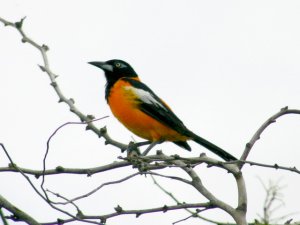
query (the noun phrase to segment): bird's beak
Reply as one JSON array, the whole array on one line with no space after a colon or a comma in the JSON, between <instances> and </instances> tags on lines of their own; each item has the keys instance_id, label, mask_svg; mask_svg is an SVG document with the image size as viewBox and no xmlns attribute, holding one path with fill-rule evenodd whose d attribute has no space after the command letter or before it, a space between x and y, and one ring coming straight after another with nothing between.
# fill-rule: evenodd
<instances>
[{"instance_id":1,"label":"bird's beak","mask_svg":"<svg viewBox=\"0 0 300 225\"><path fill-rule=\"evenodd\" d=\"M99 62L96 61L92 62L88 62L88 63L97 67L100 68L106 72L106 71L111 72L113 72L113 66L109 64L108 64L105 62Z\"/></svg>"}]
</instances>

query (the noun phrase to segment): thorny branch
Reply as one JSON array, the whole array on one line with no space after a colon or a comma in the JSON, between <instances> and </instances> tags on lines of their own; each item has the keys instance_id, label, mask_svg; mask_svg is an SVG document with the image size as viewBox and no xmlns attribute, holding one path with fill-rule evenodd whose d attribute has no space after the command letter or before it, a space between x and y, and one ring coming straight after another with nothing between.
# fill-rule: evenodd
<instances>
[{"instance_id":1,"label":"thorny branch","mask_svg":"<svg viewBox=\"0 0 300 225\"><path fill-rule=\"evenodd\" d=\"M300 114L300 110L294 109L288 109L288 107L284 107L277 113L272 116L264 122L261 126L255 133L249 142L246 144L245 149L240 159L241 161L245 161L247 158L251 150L256 142L257 141L259 140L261 135L267 127L273 123L275 123L278 118L284 115L289 114ZM242 168L243 164L240 164L240 168Z\"/></svg>"},{"instance_id":2,"label":"thorny branch","mask_svg":"<svg viewBox=\"0 0 300 225\"><path fill-rule=\"evenodd\" d=\"M126 210L124 209L120 206L115 207L115 212L99 216L81 215L81 218L85 219L94 220L100 220L102 224L103 223L106 223L107 219L123 215L134 215L138 217L144 214L152 213L161 212L165 213L169 211L188 208L205 208L209 209L210 208L214 208L214 206L209 203L184 203L186 204L178 205L173 205L169 206L165 205L161 207L153 208L138 210ZM60 223L63 224L76 221L75 219L65 219L67 220L59 219ZM58 223L56 222L51 222L47 223L43 223L43 225L52 225Z\"/></svg>"},{"instance_id":3,"label":"thorny branch","mask_svg":"<svg viewBox=\"0 0 300 225\"><path fill-rule=\"evenodd\" d=\"M104 137L106 141L105 142L106 144L110 144L122 150L128 149L128 145L118 142L110 138L105 127L98 129L93 123L94 115L85 115L75 106L75 102L73 98L66 98L55 79L59 76L53 72L50 68L49 60L47 54L49 47L45 45L41 45L34 41L26 35L23 29L23 25L25 18L22 19L18 22L14 23L6 20L0 17L0 21L6 26L13 27L19 32L22 37L22 42L30 44L34 47L41 53L43 60L44 65L39 65L40 69L48 75L51 82L50 84L54 89L59 98L59 102L63 102L69 106L70 111L78 116L81 121L87 123L86 130L91 130L95 133L100 137Z\"/></svg>"},{"instance_id":4,"label":"thorny branch","mask_svg":"<svg viewBox=\"0 0 300 225\"><path fill-rule=\"evenodd\" d=\"M19 221L23 221L29 224L34 225L40 225L40 223L38 222L28 214L19 209L14 205L11 203L1 195L0 196L0 209L4 208L13 214L13 217L11 217L12 220ZM4 218L5 219L2 213L2 209L1 211L1 216L2 220L4 220L3 222L5 225ZM6 224L8 224L7 222Z\"/></svg>"},{"instance_id":5,"label":"thorny branch","mask_svg":"<svg viewBox=\"0 0 300 225\"><path fill-rule=\"evenodd\" d=\"M239 225L246 225L247 198L245 185L241 170L242 166L246 163L251 163L246 160L253 146L260 136L263 131L279 117L289 113L300 114L300 110L290 110L286 107L266 121L258 130L247 144L243 154L239 161L227 163L221 162L204 156L200 157L186 158L178 156L167 156L161 153L151 156L139 156L132 159L131 157L121 158L124 161L115 162L107 165L94 168L80 169L65 168L60 166L51 170L46 170L45 161L47 156L48 148L44 159L44 166L42 171L27 169L18 167L13 161L2 143L1 145L10 162L10 167L0 168L0 172L18 172L27 180L37 194L49 204L53 208L68 216L70 218L51 223L43 223L45 224L64 223L76 221L80 221L97 224L105 223L107 219L120 215L135 214L137 217L145 213L164 212L170 210L174 210L192 208L202 208L200 211L212 208L220 208L230 214ZM151 209L131 210L125 210L119 206L115 207L115 212L109 214L93 216L86 215L76 206L74 202L77 198L69 200L58 193L50 192L65 200L68 203L73 204L77 211L77 215L74 215L55 206L57 203L53 202L48 198L46 193L42 194L34 185L27 175L43 176L42 187L43 190L44 176L49 175L67 173L92 175L92 174L123 167L132 166L139 169L138 173L129 176L114 182L117 183L130 179L136 175L141 173L150 174L180 181L192 186L208 199L208 203L192 203L190 204L184 203L172 206L165 206ZM57 76L50 68L47 54L48 46L39 44L34 41L25 34L22 27L25 18L15 23L0 18L0 22L7 26L13 27L19 32L22 37L22 42L28 43L34 47L41 53L43 60L43 65L39 66L42 71L47 73L50 79L51 84L59 98L59 102L63 102L69 106L70 111L77 115L81 121L87 124L87 129L91 130L100 137L104 137L106 144L111 144L123 151L133 146L118 142L110 138L105 128L98 129L93 123L94 116L84 114L76 107L72 98L67 98L62 92L56 80ZM215 166L226 170L235 177L238 190L238 203L236 208L233 207L215 197L202 183L200 178L192 168L202 163L205 163L210 166ZM191 181L177 177L158 174L150 171L150 170L166 168L167 167L177 167L183 170L190 177ZM295 172L300 172L295 168L281 167L275 164L277 166L265 166L270 168L289 170ZM91 195L101 188L104 184L98 187L87 194L79 197L80 198ZM31 218L26 216L23 221L29 220ZM18 216L17 212L11 212L16 216ZM101 223L94 222L99 219ZM254 165L263 166L258 164L252 163Z\"/></svg>"},{"instance_id":6,"label":"thorny branch","mask_svg":"<svg viewBox=\"0 0 300 225\"><path fill-rule=\"evenodd\" d=\"M183 203L184 202L179 201L172 193L167 190L160 184L158 182L154 177L155 176L151 176L152 179L154 183L158 188L172 199L176 202L175 203L179 205ZM223 224L223 223L209 219L198 214L200 213L196 210L197 211L193 211L190 209L185 209L187 212L191 214L191 216L195 218L196 217L202 220L215 224Z\"/></svg>"},{"instance_id":7,"label":"thorny branch","mask_svg":"<svg viewBox=\"0 0 300 225\"><path fill-rule=\"evenodd\" d=\"M37 195L43 199L50 207L68 216L79 221L90 223L99 224L92 221L85 220L73 215L67 211L64 210L55 206L52 201L49 201L37 188L33 183L29 177L16 165L10 156L4 145L1 142L0 145L10 162L10 165L16 168L21 175L25 178ZM16 211L17 214L13 214L17 217L21 217L20 216L18 213L19 211ZM26 214L22 214L21 215L22 218L26 216ZM80 214L80 212L77 213ZM22 213L22 211L20 212L21 213ZM31 218L26 218L29 219ZM76 208L78 208L77 206ZM22 221L24 221L23 219Z\"/></svg>"},{"instance_id":8,"label":"thorny branch","mask_svg":"<svg viewBox=\"0 0 300 225\"><path fill-rule=\"evenodd\" d=\"M55 135L56 135L59 130L68 125L72 125L71 124L75 125L79 125L86 124L86 122L67 122L58 127L50 136L47 141L46 148L46 150L43 161L43 166L42 181L40 186L44 194L48 201L50 201L49 196L48 198L47 192L44 188L45 179L46 161L50 148L50 142ZM101 120L108 117L109 116L106 116L98 119L94 119L94 120L90 122L92 122L96 121Z\"/></svg>"},{"instance_id":9,"label":"thorny branch","mask_svg":"<svg viewBox=\"0 0 300 225\"><path fill-rule=\"evenodd\" d=\"M56 168L43 171L44 170L35 170L27 168L19 167L23 172L25 174L32 175L38 178L44 174L45 176L50 175L77 174L82 175L91 176L98 173L104 172L109 170L132 166L132 164L124 158L122 158L126 161L119 161L115 162L102 166L90 168L66 168L62 166L57 166ZM237 161L239 162L247 164L251 166L256 166L269 168L279 170L284 170L300 174L300 171L295 167L288 167L282 166L278 164L267 164L259 163L251 161ZM168 167L175 167L166 162L167 163L156 164L148 164L146 169L152 170L153 169L160 169ZM195 162L189 164L192 166L198 166L197 162L200 163L206 163L210 166L210 162L199 157L197 161L195 157L191 158L185 158L186 161ZM20 172L16 168L11 165L7 167L0 167L0 172ZM149 158L150 159L155 157L157 158L159 157L151 155L144 158L145 159ZM221 163L226 164L226 162L218 162ZM216 166L218 165L213 165Z\"/></svg>"}]
</instances>

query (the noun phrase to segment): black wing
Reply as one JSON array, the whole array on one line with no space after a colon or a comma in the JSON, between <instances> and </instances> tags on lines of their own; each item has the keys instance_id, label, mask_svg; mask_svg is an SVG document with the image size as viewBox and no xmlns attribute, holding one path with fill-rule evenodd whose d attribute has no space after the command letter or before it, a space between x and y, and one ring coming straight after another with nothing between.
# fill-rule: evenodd
<instances>
[{"instance_id":1,"label":"black wing","mask_svg":"<svg viewBox=\"0 0 300 225\"><path fill-rule=\"evenodd\" d=\"M128 82L136 89L141 93L142 93L137 100L140 102L140 110L159 121L165 125L173 129L179 133L182 134L186 133L188 130L183 123L172 111L150 88L143 83L139 81L133 79L127 78L122 78Z\"/></svg>"}]
</instances>

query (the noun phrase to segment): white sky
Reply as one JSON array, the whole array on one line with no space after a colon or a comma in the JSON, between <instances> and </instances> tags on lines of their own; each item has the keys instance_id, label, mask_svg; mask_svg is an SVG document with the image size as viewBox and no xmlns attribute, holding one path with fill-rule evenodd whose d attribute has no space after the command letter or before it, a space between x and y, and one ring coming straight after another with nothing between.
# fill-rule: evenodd
<instances>
[{"instance_id":1,"label":"white sky","mask_svg":"<svg viewBox=\"0 0 300 225\"><path fill-rule=\"evenodd\" d=\"M0 0L0 16L12 22L26 16L24 28L26 33L37 42L50 46L49 57L52 70L60 75L57 81L66 96L74 98L77 106L82 112L100 117L110 115L108 119L96 123L101 127L106 125L111 136L126 143L131 140L132 135L113 118L104 99L104 78L102 72L87 64L88 61L97 61L119 58L127 61L135 68L142 80L167 102L190 129L239 157L245 146L259 126L269 117L285 106L300 109L300 43L300 1L257 0L249 1L199 0L181 1L177 0L151 1L130 0L90 1L74 1ZM20 43L20 36L15 30L0 25L0 97L1 103L0 126L0 142L4 143L18 166L36 169L41 169L47 139L58 126L67 121L78 121L77 117L70 113L66 105L57 103L58 98L49 84L49 79L36 65L42 63L41 56L32 46ZM120 153L116 148L106 146L91 132L86 132L83 126L70 126L60 131L51 144L51 150L48 160L48 169L57 166L84 168L102 165L116 160ZM139 177L125 183L105 188L89 199L79 202L85 214L97 214L111 212L118 204L127 209L142 207L155 207L174 203L153 185L150 178ZM269 127L251 152L249 159L257 162L300 167L300 115L287 115ZM300 221L299 206L300 176L287 172L246 166L244 171L249 197L248 220L253 221L261 211L265 193L257 177L266 182L279 180L283 188L285 206L274 213L279 216L294 212L299 213L290 217ZM51 221L61 215L53 211L35 195L21 175L0 173L0 193L41 222ZM48 177L47 185L50 189L70 197L82 194L104 182L121 178L133 172L129 169L95 175L91 178L76 175ZM200 167L198 171L203 181L217 196L235 205L236 191L232 177L219 170ZM187 216L185 212L144 215L137 219L132 216L124 216L109 220L109 225L124 224L136 225L170 224ZM190 202L204 200L196 191L175 182L159 179L161 183L182 201ZM197 156L202 150L210 156L215 156L192 142L193 153L186 152L172 144L164 144L159 147L169 154L181 154L185 156ZM202 215L215 219L227 221L229 217L219 211L211 211ZM0 168L9 162L0 151ZM180 224L199 224L199 220L191 219Z\"/></svg>"}]
</instances>

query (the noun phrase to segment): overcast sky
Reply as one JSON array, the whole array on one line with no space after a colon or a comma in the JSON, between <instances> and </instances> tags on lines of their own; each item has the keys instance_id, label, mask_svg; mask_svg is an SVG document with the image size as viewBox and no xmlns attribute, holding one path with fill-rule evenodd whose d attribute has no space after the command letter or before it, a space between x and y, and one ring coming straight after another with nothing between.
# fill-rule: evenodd
<instances>
[{"instance_id":1,"label":"overcast sky","mask_svg":"<svg viewBox=\"0 0 300 225\"><path fill-rule=\"evenodd\" d=\"M88 61L100 61L118 58L130 63L143 81L168 103L188 128L225 149L239 158L245 145L263 122L285 106L300 109L300 1L255 0L249 1L213 0L209 1L197 0L182 1L176 0L154 0L150 1L132 0L89 1L69 0L62 1L52 0L39 1L35 0L0 0L0 17L14 22L25 16L24 30L34 40L51 48L48 54L52 71L59 75L57 81L66 96L75 99L76 105L82 112L100 117L109 115L109 118L96 123L98 127L106 126L114 139L127 143L133 138L141 140L125 129L112 115L104 99L104 77L102 72L89 65ZM58 104L58 99L46 74L41 72L37 65L42 63L41 55L31 46L21 43L19 34L14 29L0 25L0 97L1 103L0 126L0 142L4 143L18 166L41 170L47 139L58 126L65 122L78 120L64 104ZM81 168L99 166L115 161L121 154L117 148L104 145L104 141L91 132L86 132L84 126L73 125L62 129L52 142L47 165L49 169L58 166ZM174 203L153 184L150 178L138 177L122 184L108 187L80 203L86 214L96 214L112 212L114 207L118 204L127 209L155 207ZM249 160L265 163L300 167L300 115L289 115L281 118L265 131L250 153ZM271 180L282 185L284 206L275 212L276 216L298 212L289 218L300 221L299 202L300 176L294 173L246 166L243 171L248 189L249 203L248 220L253 221L262 210L265 193L259 179L267 184ZM62 215L51 210L33 191L20 175L0 173L0 193L16 205L43 223ZM70 197L81 195L104 182L121 178L134 172L131 168L97 175L90 178L80 176L68 176L48 177L46 184L50 189ZM236 200L236 188L232 178L223 171L202 166L198 170L203 182L218 196L235 206ZM109 220L109 225L126 224L137 225L170 224L189 215L184 212L176 213L144 215L137 219L132 216L125 216ZM164 186L182 201L188 202L205 200L196 191L176 182L158 179ZM193 151L189 153L172 144L165 143L159 146L166 154L180 154L184 156L196 156L205 151L211 158L216 156L191 142ZM208 211L203 216L223 221L230 221L229 217L219 211ZM6 166L8 161L0 150L0 167ZM198 219L190 219L180 224L199 224Z\"/></svg>"}]
</instances>

